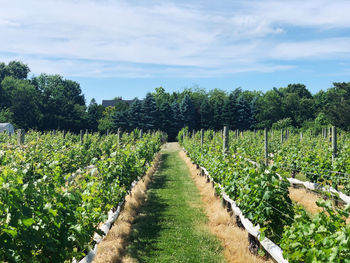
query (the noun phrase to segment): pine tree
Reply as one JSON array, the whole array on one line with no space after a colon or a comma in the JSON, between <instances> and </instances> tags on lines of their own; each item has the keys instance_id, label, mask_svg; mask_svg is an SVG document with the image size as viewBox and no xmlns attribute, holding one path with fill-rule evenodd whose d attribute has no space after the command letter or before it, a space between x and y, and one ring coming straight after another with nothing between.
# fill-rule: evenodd
<instances>
[{"instance_id":1,"label":"pine tree","mask_svg":"<svg viewBox=\"0 0 350 263\"><path fill-rule=\"evenodd\" d=\"M151 93L147 93L146 97L143 102L142 105L142 111L141 109L142 115L141 114L142 123L142 127L146 130L150 129L151 130L155 130L159 128L158 110L156 104L155 100Z\"/></svg>"},{"instance_id":2,"label":"pine tree","mask_svg":"<svg viewBox=\"0 0 350 263\"><path fill-rule=\"evenodd\" d=\"M221 102L215 101L214 105L213 106L213 118L212 116L213 122L212 120L213 129L218 130L222 129L223 127L222 114L222 110L223 106Z\"/></svg>"},{"instance_id":3,"label":"pine tree","mask_svg":"<svg viewBox=\"0 0 350 263\"><path fill-rule=\"evenodd\" d=\"M129 126L130 130L133 130L137 128L141 129L143 128L142 125L142 105L141 101L136 98L135 98L132 103L129 109L127 114L128 116Z\"/></svg>"},{"instance_id":4,"label":"pine tree","mask_svg":"<svg viewBox=\"0 0 350 263\"><path fill-rule=\"evenodd\" d=\"M213 128L212 127L212 122L213 114L212 109L206 98L202 103L200 107L200 128L207 129Z\"/></svg>"},{"instance_id":5,"label":"pine tree","mask_svg":"<svg viewBox=\"0 0 350 263\"><path fill-rule=\"evenodd\" d=\"M195 109L191 99L188 95L185 95L185 96L181 102L180 106L180 110L183 117L184 125L185 126L189 127L190 131L191 130L195 128Z\"/></svg>"},{"instance_id":6,"label":"pine tree","mask_svg":"<svg viewBox=\"0 0 350 263\"><path fill-rule=\"evenodd\" d=\"M160 106L159 109L159 119L160 129L165 132L167 133L169 138L172 137L172 126L174 122L173 118L173 114L171 106L168 101L163 101Z\"/></svg>"},{"instance_id":7,"label":"pine tree","mask_svg":"<svg viewBox=\"0 0 350 263\"><path fill-rule=\"evenodd\" d=\"M225 103L223 109L222 116L223 124L229 127L229 129L236 129L237 127L238 118L237 105L237 99L239 95L240 91L241 93L240 89L237 89L229 95L228 99Z\"/></svg>"},{"instance_id":8,"label":"pine tree","mask_svg":"<svg viewBox=\"0 0 350 263\"><path fill-rule=\"evenodd\" d=\"M99 105L95 102L97 101L93 98L90 102L88 107L87 110L87 114L88 128L94 130L92 131L97 131L98 125L98 120L102 118L104 109L105 108L101 105Z\"/></svg>"},{"instance_id":9,"label":"pine tree","mask_svg":"<svg viewBox=\"0 0 350 263\"><path fill-rule=\"evenodd\" d=\"M238 121L238 129L242 130L246 130L250 129L251 123L251 116L252 118L251 110L250 106L246 99L242 96L240 96L237 101L237 105Z\"/></svg>"},{"instance_id":10,"label":"pine tree","mask_svg":"<svg viewBox=\"0 0 350 263\"><path fill-rule=\"evenodd\" d=\"M120 128L123 130L130 130L129 122L128 117L128 111L118 111L114 116L114 124L115 124L113 128L115 129Z\"/></svg>"},{"instance_id":11,"label":"pine tree","mask_svg":"<svg viewBox=\"0 0 350 263\"><path fill-rule=\"evenodd\" d=\"M183 122L183 117L181 113L179 104L175 101L171 104L172 116L173 123L172 126L173 132L177 133L184 125Z\"/></svg>"},{"instance_id":12,"label":"pine tree","mask_svg":"<svg viewBox=\"0 0 350 263\"><path fill-rule=\"evenodd\" d=\"M250 105L251 118L250 121L250 129L255 129L258 123L257 119L258 109L257 100L258 102L258 96L255 96L251 102Z\"/></svg>"}]
</instances>

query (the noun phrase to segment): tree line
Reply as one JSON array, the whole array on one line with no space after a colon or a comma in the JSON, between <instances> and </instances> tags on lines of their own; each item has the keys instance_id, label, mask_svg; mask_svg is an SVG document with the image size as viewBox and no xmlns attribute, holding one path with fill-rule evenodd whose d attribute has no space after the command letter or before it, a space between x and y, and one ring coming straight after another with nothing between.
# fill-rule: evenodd
<instances>
[{"instance_id":1,"label":"tree line","mask_svg":"<svg viewBox=\"0 0 350 263\"><path fill-rule=\"evenodd\" d=\"M129 131L135 128L140 128L146 130L161 130L167 132L170 138L174 138L181 128L187 126L190 130L209 129L220 130L225 124L231 129L246 130L250 129L295 127L300 128L319 128L331 124L346 130L350 130L350 82L334 83L327 91L322 90L313 95L303 84L290 84L286 87L274 88L266 92L244 90L237 88L229 92L218 89L207 91L200 88L187 88L182 91L169 93L162 87L157 88L143 99L136 98L130 103L119 98L115 98L115 106L106 108L97 104L94 98L87 106L79 84L74 81L65 79L59 75L40 74L29 79L28 75L30 71L29 67L20 61L12 61L7 64L0 62L0 122L12 122L17 128L43 130L63 129L76 132L82 129L104 132L108 129L113 131L119 128Z\"/></svg>"},{"instance_id":2,"label":"tree line","mask_svg":"<svg viewBox=\"0 0 350 263\"><path fill-rule=\"evenodd\" d=\"M29 67L21 62L17 61L12 61L7 64L0 62L0 122L9 122L15 125L16 128L43 130L64 129L76 132L82 129L86 129L97 130L98 120L102 115L104 108L93 100L86 108L84 95L82 93L79 83L71 80L67 80L59 75L50 75L44 74L28 79L28 75L30 71Z\"/></svg>"}]
</instances>

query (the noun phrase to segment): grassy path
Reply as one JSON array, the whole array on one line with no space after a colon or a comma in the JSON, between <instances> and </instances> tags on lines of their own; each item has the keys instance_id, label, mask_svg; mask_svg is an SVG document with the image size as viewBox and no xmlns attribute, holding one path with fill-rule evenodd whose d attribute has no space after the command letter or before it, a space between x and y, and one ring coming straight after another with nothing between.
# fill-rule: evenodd
<instances>
[{"instance_id":1,"label":"grassy path","mask_svg":"<svg viewBox=\"0 0 350 263\"><path fill-rule=\"evenodd\" d=\"M190 177L189 171L185 163L179 156L179 149L170 144L163 152L162 161L159 171L155 174L148 193L148 200L141 210L140 216L133 225L133 229L130 239L130 243L127 249L127 256L134 258L139 262L225 262L221 245L219 240L212 234L207 226L207 220L200 198L199 192Z\"/></svg>"}]
</instances>

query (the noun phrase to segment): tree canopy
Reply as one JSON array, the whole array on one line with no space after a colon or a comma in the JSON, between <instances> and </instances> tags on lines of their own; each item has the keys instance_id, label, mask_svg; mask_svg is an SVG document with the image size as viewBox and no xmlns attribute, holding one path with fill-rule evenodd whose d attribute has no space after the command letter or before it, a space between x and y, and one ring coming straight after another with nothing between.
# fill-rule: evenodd
<instances>
[{"instance_id":1,"label":"tree canopy","mask_svg":"<svg viewBox=\"0 0 350 263\"><path fill-rule=\"evenodd\" d=\"M12 61L7 64L0 62L0 122L12 122L16 128L44 130L61 129L77 132L81 129L88 129L94 131L106 132L106 130L115 131L119 128L125 131L130 131L136 128L147 130L161 130L168 133L170 139L174 139L181 128L187 126L190 130L209 129L220 130L225 124L231 129L243 130L265 128L276 128L290 126L301 127L334 125L345 130L350 130L350 82L335 82L330 89L312 94L305 85L298 83L279 88L275 87L265 92L244 90L237 88L229 92L218 89L207 91L198 87L188 88L178 92L169 93L162 87L155 88L154 93L148 93L143 100L135 98L132 102L123 100L121 97L115 96L115 105L107 108L97 103L94 99L87 105L79 83L57 75L42 74L28 78L30 68L24 63L17 61Z\"/></svg>"}]
</instances>

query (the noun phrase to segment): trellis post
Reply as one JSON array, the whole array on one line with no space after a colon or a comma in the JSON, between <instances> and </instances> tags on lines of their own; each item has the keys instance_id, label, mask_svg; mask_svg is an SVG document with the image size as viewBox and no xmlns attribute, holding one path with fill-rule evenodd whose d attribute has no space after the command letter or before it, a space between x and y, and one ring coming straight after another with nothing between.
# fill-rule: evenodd
<instances>
[{"instance_id":1,"label":"trellis post","mask_svg":"<svg viewBox=\"0 0 350 263\"><path fill-rule=\"evenodd\" d=\"M228 151L229 147L229 137L228 130L227 126L224 126L223 133L223 152L225 155Z\"/></svg>"},{"instance_id":2,"label":"trellis post","mask_svg":"<svg viewBox=\"0 0 350 263\"><path fill-rule=\"evenodd\" d=\"M200 140L201 144L201 148L203 148L204 134L204 130L202 127L200 134L201 132L201 142Z\"/></svg>"},{"instance_id":3,"label":"trellis post","mask_svg":"<svg viewBox=\"0 0 350 263\"><path fill-rule=\"evenodd\" d=\"M266 127L264 131L265 143L264 147L265 151L265 165L268 166L268 131Z\"/></svg>"},{"instance_id":4,"label":"trellis post","mask_svg":"<svg viewBox=\"0 0 350 263\"><path fill-rule=\"evenodd\" d=\"M82 146L84 142L84 135L83 130L80 130L80 142Z\"/></svg>"},{"instance_id":5,"label":"trellis post","mask_svg":"<svg viewBox=\"0 0 350 263\"><path fill-rule=\"evenodd\" d=\"M18 145L20 145L24 144L25 136L24 130L22 129L18 129L17 134L17 139Z\"/></svg>"}]
</instances>

